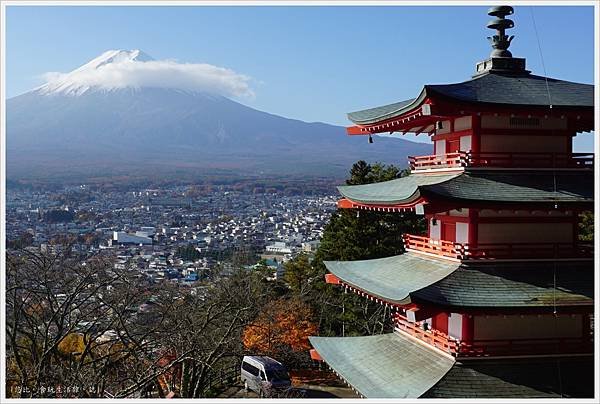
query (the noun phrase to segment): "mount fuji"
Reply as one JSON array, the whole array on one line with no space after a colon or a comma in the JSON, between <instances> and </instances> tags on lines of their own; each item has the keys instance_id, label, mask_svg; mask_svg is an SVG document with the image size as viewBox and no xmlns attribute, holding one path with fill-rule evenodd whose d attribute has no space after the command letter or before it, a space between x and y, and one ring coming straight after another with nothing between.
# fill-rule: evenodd
<instances>
[{"instance_id":1,"label":"mount fuji","mask_svg":"<svg viewBox=\"0 0 600 404\"><path fill-rule=\"evenodd\" d=\"M203 64L182 64L170 61L156 61L140 50L111 50L67 74L51 74L47 83L26 93L7 100L7 176L19 178L28 176L122 174L138 171L156 174L185 170L200 173L207 170L220 169L251 173L341 175L347 172L351 164L360 159L405 165L407 154L429 154L431 146L400 139L377 137L374 144L367 144L365 137L346 137L344 128L319 122L310 123L274 115L248 107L228 98L251 93L247 83L248 78L231 70Z\"/></svg>"}]
</instances>

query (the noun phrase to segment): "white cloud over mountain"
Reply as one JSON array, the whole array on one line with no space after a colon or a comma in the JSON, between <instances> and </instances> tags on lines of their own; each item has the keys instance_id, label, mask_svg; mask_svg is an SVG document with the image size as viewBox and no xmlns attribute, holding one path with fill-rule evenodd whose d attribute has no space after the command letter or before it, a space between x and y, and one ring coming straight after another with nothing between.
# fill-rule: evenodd
<instances>
[{"instance_id":1,"label":"white cloud over mountain","mask_svg":"<svg viewBox=\"0 0 600 404\"><path fill-rule=\"evenodd\" d=\"M250 97L255 96L250 86L250 77L237 73L233 70L204 63L181 63L171 60L154 60L139 50L129 51L118 50L106 52L97 58L69 73L47 72L43 76L48 82L37 89L42 93L60 93L74 95L82 94L92 89L111 90L125 88L139 88L148 87L177 89L187 91L197 91L236 97Z\"/></svg>"}]
</instances>

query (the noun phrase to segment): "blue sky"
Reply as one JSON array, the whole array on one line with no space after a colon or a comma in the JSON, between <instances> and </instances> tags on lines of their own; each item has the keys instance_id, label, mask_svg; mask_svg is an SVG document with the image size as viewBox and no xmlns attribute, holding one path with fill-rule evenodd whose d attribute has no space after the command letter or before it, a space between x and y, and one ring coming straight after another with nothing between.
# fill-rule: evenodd
<instances>
[{"instance_id":1,"label":"blue sky","mask_svg":"<svg viewBox=\"0 0 600 404\"><path fill-rule=\"evenodd\" d=\"M68 72L109 49L140 49L157 59L175 59L181 62L205 63L228 68L251 78L250 84L255 96L236 99L252 107L287 117L346 125L345 112L371 107L415 97L424 84L457 82L469 79L477 61L485 59L491 50L486 37L493 32L484 26L490 18L486 13L487 7L464 6L336 7L196 7L56 6L48 7L8 6L6 15L7 97L13 97L43 83L41 75L47 72ZM544 75L532 19L533 10L548 76L577 82L594 83L594 16L592 6L517 7L512 18L516 27L509 32L515 35L511 49L513 55L527 58L528 68L537 74ZM579 135L576 144L578 150L592 151L592 135Z\"/></svg>"}]
</instances>

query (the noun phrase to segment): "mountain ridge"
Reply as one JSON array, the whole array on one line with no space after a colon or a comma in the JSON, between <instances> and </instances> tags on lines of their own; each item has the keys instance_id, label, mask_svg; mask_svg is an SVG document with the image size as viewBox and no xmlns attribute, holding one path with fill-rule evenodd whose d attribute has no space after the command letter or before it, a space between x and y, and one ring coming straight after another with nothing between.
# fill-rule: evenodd
<instances>
[{"instance_id":1,"label":"mountain ridge","mask_svg":"<svg viewBox=\"0 0 600 404\"><path fill-rule=\"evenodd\" d=\"M259 170L278 173L301 172L303 166L316 173L333 174L347 171L352 163L360 159L405 165L407 154L429 154L431 145L378 136L372 145L362 136L346 136L344 128L319 122L310 123L257 110L220 95L208 92L147 86L106 89L101 87L77 88L64 81L53 91L39 91L41 87L7 100L7 173L22 176L37 170L42 172L72 165L75 170L93 170L94 165L108 170L130 165L143 168L144 163L162 166L182 167L199 171L210 168L231 168L243 171ZM125 51L108 51L84 65L88 68L103 69L115 63L149 63L135 60L152 58L139 50ZM67 77L76 70L61 77Z\"/></svg>"}]
</instances>

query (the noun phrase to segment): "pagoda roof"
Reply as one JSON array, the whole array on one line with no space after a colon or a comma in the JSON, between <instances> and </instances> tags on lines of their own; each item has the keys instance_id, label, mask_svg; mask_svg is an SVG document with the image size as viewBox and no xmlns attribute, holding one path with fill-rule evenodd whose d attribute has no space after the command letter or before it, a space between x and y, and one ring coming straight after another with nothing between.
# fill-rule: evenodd
<instances>
[{"instance_id":1,"label":"pagoda roof","mask_svg":"<svg viewBox=\"0 0 600 404\"><path fill-rule=\"evenodd\" d=\"M446 306L499 308L518 307L542 307L591 306L594 302L594 277L593 262L521 262L514 263L468 265L464 264L450 275L433 284L410 294L413 299Z\"/></svg>"},{"instance_id":2,"label":"pagoda roof","mask_svg":"<svg viewBox=\"0 0 600 404\"><path fill-rule=\"evenodd\" d=\"M320 355L335 372L352 386L362 395L368 398L416 398L428 391L434 385L451 369L455 362L450 356L443 354L416 341L410 337L397 333L390 333L381 335L358 337L309 337L310 342Z\"/></svg>"},{"instance_id":3,"label":"pagoda roof","mask_svg":"<svg viewBox=\"0 0 600 404\"><path fill-rule=\"evenodd\" d=\"M457 177L461 174L455 173L453 174L437 174L433 175L413 174L393 180L375 183L359 185L352 185L338 186L337 188L342 195L348 199L357 202L369 204L398 204L407 203L418 199L419 195L419 191L421 187L442 183Z\"/></svg>"},{"instance_id":4,"label":"pagoda roof","mask_svg":"<svg viewBox=\"0 0 600 404\"><path fill-rule=\"evenodd\" d=\"M406 304L410 302L410 293L422 289L439 281L458 269L460 263L447 260L425 257L412 252L386 258L352 261L325 261L324 263L327 269L344 283L362 290L371 295L392 303L401 304Z\"/></svg>"},{"instance_id":5,"label":"pagoda roof","mask_svg":"<svg viewBox=\"0 0 600 404\"><path fill-rule=\"evenodd\" d=\"M417 107L424 98L418 97L390 104L368 109L352 112L347 114L348 118L353 122L359 124L366 124L373 123L392 118Z\"/></svg>"},{"instance_id":6,"label":"pagoda roof","mask_svg":"<svg viewBox=\"0 0 600 404\"><path fill-rule=\"evenodd\" d=\"M477 308L532 308L553 306L562 307L593 305L594 291L593 262L564 261L555 263L547 261L507 262L502 263L466 264L421 255L417 253L409 252L403 254L385 258L353 261L328 261L324 262L327 269L343 283L387 302L404 305L415 301L431 303L438 305Z\"/></svg>"},{"instance_id":7,"label":"pagoda roof","mask_svg":"<svg viewBox=\"0 0 600 404\"><path fill-rule=\"evenodd\" d=\"M368 125L398 117L419 107L427 99L433 99L440 97L454 101L473 104L487 104L507 106L548 107L551 103L554 108L594 108L594 86L590 84L577 83L529 74L521 75L515 75L496 73L486 73L460 83L435 85L425 85L417 98L378 107L347 113L349 120L359 125Z\"/></svg>"},{"instance_id":8,"label":"pagoda roof","mask_svg":"<svg viewBox=\"0 0 600 404\"><path fill-rule=\"evenodd\" d=\"M396 333L359 337L309 337L310 342L325 362L342 378L362 395L368 398L522 398L574 397L592 397L594 393L594 356L561 358L492 359L458 362L453 358L425 345L402 333Z\"/></svg>"},{"instance_id":9,"label":"pagoda roof","mask_svg":"<svg viewBox=\"0 0 600 404\"><path fill-rule=\"evenodd\" d=\"M360 185L339 186L338 189L342 196L351 201L366 205L402 205L417 201L419 197L455 200L502 203L530 203L534 202L559 203L593 203L593 172L553 171L503 171L466 172L440 175L424 174L412 174L406 177L384 182Z\"/></svg>"},{"instance_id":10,"label":"pagoda roof","mask_svg":"<svg viewBox=\"0 0 600 404\"><path fill-rule=\"evenodd\" d=\"M594 361L593 356L576 358L522 359L486 360L458 362L451 369L438 383L421 397L425 398L539 398L552 397L591 398L594 394Z\"/></svg>"}]
</instances>

